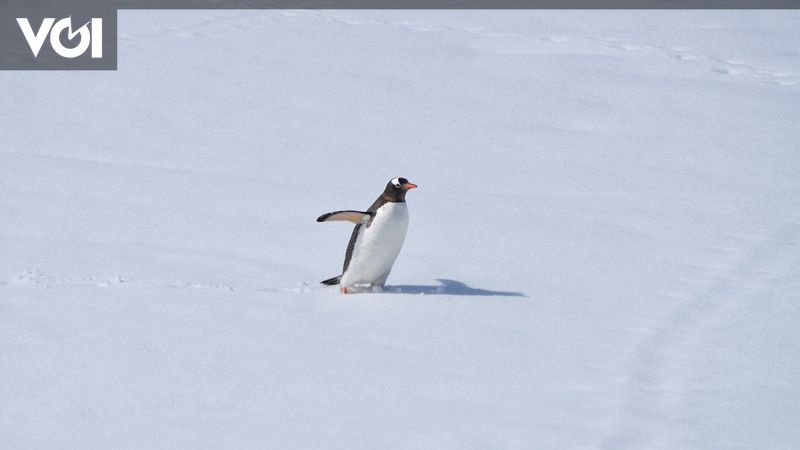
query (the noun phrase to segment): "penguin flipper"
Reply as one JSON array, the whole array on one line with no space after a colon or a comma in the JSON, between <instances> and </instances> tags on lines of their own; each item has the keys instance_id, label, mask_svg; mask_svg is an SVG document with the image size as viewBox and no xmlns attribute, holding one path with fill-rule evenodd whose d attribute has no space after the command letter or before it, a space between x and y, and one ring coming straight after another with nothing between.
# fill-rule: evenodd
<instances>
[{"instance_id":1,"label":"penguin flipper","mask_svg":"<svg viewBox=\"0 0 800 450\"><path fill-rule=\"evenodd\" d=\"M317 218L317 222L336 221L349 221L358 224L366 224L375 213L351 210L346 210L344 211L337 211L324 214Z\"/></svg>"},{"instance_id":2,"label":"penguin flipper","mask_svg":"<svg viewBox=\"0 0 800 450\"><path fill-rule=\"evenodd\" d=\"M342 276L340 275L329 279L321 281L320 283L322 284L329 285L334 285L339 284Z\"/></svg>"}]
</instances>

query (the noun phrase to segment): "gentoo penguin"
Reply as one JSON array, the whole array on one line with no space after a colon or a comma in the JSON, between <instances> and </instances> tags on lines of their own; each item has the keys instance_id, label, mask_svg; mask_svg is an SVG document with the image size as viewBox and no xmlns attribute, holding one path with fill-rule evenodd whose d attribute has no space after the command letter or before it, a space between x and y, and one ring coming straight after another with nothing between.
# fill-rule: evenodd
<instances>
[{"instance_id":1,"label":"gentoo penguin","mask_svg":"<svg viewBox=\"0 0 800 450\"><path fill-rule=\"evenodd\" d=\"M408 190L418 187L405 178L397 177L388 182L383 192L366 211L347 210L328 213L317 218L317 222L336 221L348 221L356 223L346 251L342 274L320 282L326 285L340 285L341 293L347 293L348 288L358 284L367 284L374 286L383 287L403 244L408 226L408 214L405 196Z\"/></svg>"}]
</instances>

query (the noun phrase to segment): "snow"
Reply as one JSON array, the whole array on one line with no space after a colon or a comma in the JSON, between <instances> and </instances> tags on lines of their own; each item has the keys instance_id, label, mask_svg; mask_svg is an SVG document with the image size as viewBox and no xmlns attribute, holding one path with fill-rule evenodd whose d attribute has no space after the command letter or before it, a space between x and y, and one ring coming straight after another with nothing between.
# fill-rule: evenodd
<instances>
[{"instance_id":1,"label":"snow","mask_svg":"<svg viewBox=\"0 0 800 450\"><path fill-rule=\"evenodd\" d=\"M800 297L800 66L798 12L785 11L120 11L118 72L1 72L0 80L0 448L104 448L428 448L787 449L800 447ZM420 185L407 196L411 226L385 292L341 295L317 282L339 273L351 226L314 220L325 211L366 208L396 175Z\"/></svg>"}]
</instances>

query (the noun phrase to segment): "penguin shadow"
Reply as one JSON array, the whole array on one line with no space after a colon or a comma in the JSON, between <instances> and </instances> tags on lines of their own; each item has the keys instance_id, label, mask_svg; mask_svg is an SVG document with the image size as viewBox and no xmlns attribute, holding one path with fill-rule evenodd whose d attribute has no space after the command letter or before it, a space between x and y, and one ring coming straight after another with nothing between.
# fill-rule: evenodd
<instances>
[{"instance_id":1,"label":"penguin shadow","mask_svg":"<svg viewBox=\"0 0 800 450\"><path fill-rule=\"evenodd\" d=\"M496 291L470 287L466 284L459 281L447 279L436 279L441 285L391 285L384 287L383 293L414 294L437 295L485 296L527 297L523 293L519 292L505 291Z\"/></svg>"}]
</instances>

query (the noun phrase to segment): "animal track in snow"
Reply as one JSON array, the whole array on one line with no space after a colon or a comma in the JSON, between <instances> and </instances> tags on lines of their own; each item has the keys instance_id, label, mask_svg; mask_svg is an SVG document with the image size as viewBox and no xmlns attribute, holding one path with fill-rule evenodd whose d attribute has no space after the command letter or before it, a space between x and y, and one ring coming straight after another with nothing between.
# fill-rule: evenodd
<instances>
[{"instance_id":1,"label":"animal track in snow","mask_svg":"<svg viewBox=\"0 0 800 450\"><path fill-rule=\"evenodd\" d=\"M293 19L299 17L313 17L321 20L338 22L350 26L382 26L407 29L413 32L423 32L462 33L490 39L521 39L529 42L531 46L585 43L612 52L639 53L668 58L689 64L706 63L707 71L716 75L737 78L749 78L756 82L782 86L793 86L800 85L800 76L783 70L773 70L735 59L726 59L692 51L688 48L679 46L662 46L611 38L602 38L577 34L569 36L562 34L528 34L516 32L507 32L476 27L457 27L445 25L431 25L405 20L396 21L381 19L359 17L340 12L310 11L290 10L292 11L273 11L267 20ZM248 15L229 14L222 17L204 20L201 24L206 27L247 29L257 27L253 22L258 19ZM207 36L197 33L188 33L173 27L160 30L178 39L203 38ZM120 40L126 46L131 46L135 40L132 33L120 33Z\"/></svg>"},{"instance_id":2,"label":"animal track in snow","mask_svg":"<svg viewBox=\"0 0 800 450\"><path fill-rule=\"evenodd\" d=\"M635 52L655 52L670 58L689 63L694 62L704 62L708 64L708 70L718 74L733 76L743 75L753 77L758 81L787 86L800 84L800 78L790 73L770 70L759 67L737 59L724 59L700 53L694 53L683 47L670 47L632 44L612 39L602 39L591 37L583 37L583 39L600 43L607 48L618 51Z\"/></svg>"},{"instance_id":3,"label":"animal track in snow","mask_svg":"<svg viewBox=\"0 0 800 450\"><path fill-rule=\"evenodd\" d=\"M721 328L749 316L754 304L782 280L797 275L797 249L800 227L794 224L786 225L753 238L730 236L750 248L741 253L729 263L720 267L697 267L696 273L705 268L714 273L710 277L701 275L673 291L661 293L664 298L680 302L681 306L664 322L646 333L631 364L631 377L625 390L627 409L621 427L616 433L605 440L603 448L681 447L679 440L686 436L673 436L674 428L664 425L670 421L685 421L692 412L687 409L693 394L692 381L696 360L704 358L709 343Z\"/></svg>"},{"instance_id":4,"label":"animal track in snow","mask_svg":"<svg viewBox=\"0 0 800 450\"><path fill-rule=\"evenodd\" d=\"M218 283L185 281L181 280L173 281L142 280L116 275L108 277L98 276L76 277L67 277L54 275L43 271L38 269L28 269L16 276L0 280L0 287L9 287L28 286L47 289L59 287L86 288L106 288L123 285L175 289L201 289L233 292L241 290L268 291L308 292L303 289L304 283L299 288L295 287L284 289L279 289L263 287L238 285L227 283Z\"/></svg>"}]
</instances>

